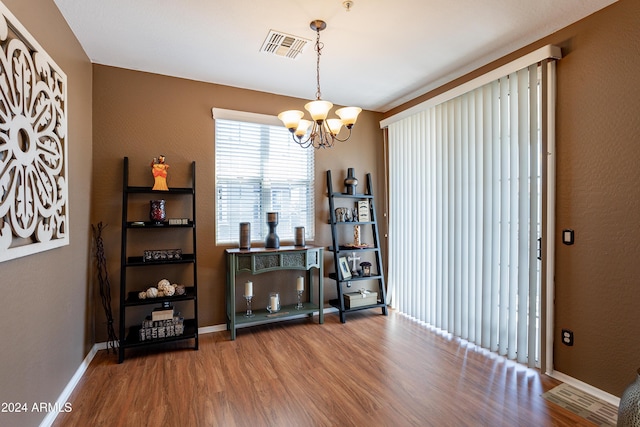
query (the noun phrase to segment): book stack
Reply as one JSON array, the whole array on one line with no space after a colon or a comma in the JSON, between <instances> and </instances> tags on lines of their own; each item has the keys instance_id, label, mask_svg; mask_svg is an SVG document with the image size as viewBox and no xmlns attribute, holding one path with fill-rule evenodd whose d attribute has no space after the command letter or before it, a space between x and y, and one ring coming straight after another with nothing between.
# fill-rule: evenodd
<instances>
[{"instance_id":1,"label":"book stack","mask_svg":"<svg viewBox=\"0 0 640 427\"><path fill-rule=\"evenodd\" d=\"M157 308L153 310L152 314L151 319L153 322L173 319L174 315L174 311L173 307L169 306L170 307Z\"/></svg>"}]
</instances>

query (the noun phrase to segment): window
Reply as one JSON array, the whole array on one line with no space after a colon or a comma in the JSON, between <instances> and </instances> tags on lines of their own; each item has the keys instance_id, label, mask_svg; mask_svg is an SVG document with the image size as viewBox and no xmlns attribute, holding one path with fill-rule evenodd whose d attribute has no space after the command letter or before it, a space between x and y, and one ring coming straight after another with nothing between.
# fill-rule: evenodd
<instances>
[{"instance_id":1,"label":"window","mask_svg":"<svg viewBox=\"0 0 640 427\"><path fill-rule=\"evenodd\" d=\"M215 126L216 244L230 244L239 242L239 225L242 221L251 223L251 242L263 242L268 232L266 221L266 212L279 212L277 233L281 241L294 240L294 227L305 226L305 239L312 240L314 233L314 150L302 148L292 140L290 132L278 122L276 117L214 109Z\"/></svg>"}]
</instances>

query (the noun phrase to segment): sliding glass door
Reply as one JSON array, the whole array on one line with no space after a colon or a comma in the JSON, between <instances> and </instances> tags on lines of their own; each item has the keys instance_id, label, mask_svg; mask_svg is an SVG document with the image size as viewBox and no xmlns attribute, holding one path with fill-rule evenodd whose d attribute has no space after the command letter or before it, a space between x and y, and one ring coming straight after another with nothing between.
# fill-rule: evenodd
<instances>
[{"instance_id":1,"label":"sliding glass door","mask_svg":"<svg viewBox=\"0 0 640 427\"><path fill-rule=\"evenodd\" d=\"M545 102L543 98L541 66L534 64L388 125L389 155L389 295L391 306L411 317L532 367L537 365L540 356L541 298L540 240L542 235L542 175Z\"/></svg>"}]
</instances>

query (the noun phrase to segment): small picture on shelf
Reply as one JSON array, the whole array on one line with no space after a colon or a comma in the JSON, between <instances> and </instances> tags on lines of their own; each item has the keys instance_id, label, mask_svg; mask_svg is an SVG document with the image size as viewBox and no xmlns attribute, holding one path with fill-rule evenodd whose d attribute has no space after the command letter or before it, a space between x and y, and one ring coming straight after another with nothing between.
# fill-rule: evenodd
<instances>
[{"instance_id":1,"label":"small picture on shelf","mask_svg":"<svg viewBox=\"0 0 640 427\"><path fill-rule=\"evenodd\" d=\"M361 222L367 222L371 221L370 214L369 201L367 200L362 200L357 202L357 207L358 221Z\"/></svg>"},{"instance_id":2,"label":"small picture on shelf","mask_svg":"<svg viewBox=\"0 0 640 427\"><path fill-rule=\"evenodd\" d=\"M339 266L341 275L343 280L347 280L352 278L352 275L349 267L347 258L345 257L340 257L339 260Z\"/></svg>"}]
</instances>

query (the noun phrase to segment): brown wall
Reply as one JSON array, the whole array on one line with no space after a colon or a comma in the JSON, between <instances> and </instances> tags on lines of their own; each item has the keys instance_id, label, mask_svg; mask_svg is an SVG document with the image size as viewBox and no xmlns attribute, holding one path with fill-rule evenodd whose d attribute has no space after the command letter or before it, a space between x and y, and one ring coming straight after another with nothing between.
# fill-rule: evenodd
<instances>
[{"instance_id":1,"label":"brown wall","mask_svg":"<svg viewBox=\"0 0 640 427\"><path fill-rule=\"evenodd\" d=\"M640 85L637 78L640 67L640 2L633 0L621 0L611 6L536 43L459 80L386 113L387 117L425 100L462 82L546 44L555 44L562 47L564 58L557 63L558 88L557 93L557 204L556 211L555 306L554 361L556 370L617 396L621 395L626 385L636 378L636 370L640 365L640 343L636 329L640 321L640 293L638 289L640 282L640 134ZM560 343L561 328L568 328L575 333L575 344L571 348ZM561 243L562 229L575 229L575 244L569 247Z\"/></svg>"},{"instance_id":2,"label":"brown wall","mask_svg":"<svg viewBox=\"0 0 640 427\"><path fill-rule=\"evenodd\" d=\"M153 185L148 165L152 158L161 153L165 154L170 168L170 185L181 186L179 180L188 173L189 162L196 159L199 310L200 327L226 324L225 302L225 247L215 245L214 224L214 122L212 118L212 107L276 115L282 110L301 107L305 101L259 92L98 65L94 65L94 189L92 222L110 223L104 235L114 300L114 313L117 317L119 288L120 234L122 175L122 157L127 156L130 160L130 185ZM328 246L330 242L325 172L331 168L335 183L344 179L347 167L354 167L360 181L364 183L364 174L370 172L376 181L375 186L381 190L383 186L383 151L382 134L378 124L380 114L363 112L356 125L351 139L331 149L316 151L315 165L316 195L316 238L315 245ZM99 309L96 321L98 342L107 338L101 326L105 318ZM335 297L335 285L327 278L325 299ZM325 266L330 269L330 254L325 254ZM161 277L151 276L148 283L154 283ZM255 282L268 281L265 277L258 277Z\"/></svg>"},{"instance_id":3,"label":"brown wall","mask_svg":"<svg viewBox=\"0 0 640 427\"><path fill-rule=\"evenodd\" d=\"M211 106L270 114L301 105L301 100L96 65L92 67L52 0L3 0L8 7L68 75L70 230L70 246L0 263L4 304L0 380L1 401L55 402L93 343L105 341L104 316L95 291L90 225L102 221L108 225L104 235L116 317L118 299L122 156L130 156L132 166L141 165L132 179L148 180L146 165L150 158L164 151L176 178L192 159L198 160L198 221L200 304L200 326L224 324L224 279L223 248L213 245L213 170L206 165L213 159L213 124ZM639 322L637 282L640 276L638 215L640 196L639 177L640 90L635 78L640 67L640 30L640 4L634 0L621 0L614 5L521 51L549 43L562 44L565 57L558 64L558 133L556 295L556 338L563 327L575 331L575 346L554 345L555 369L618 396L634 377L640 351L635 329ZM378 195L383 187L382 137L377 125L380 115L364 112L352 140L333 150L319 151L316 158L317 200L316 245L329 244L324 177L325 169L343 172L353 166L361 179L366 171L374 174ZM35 425L44 417L41 413L14 415L0 414L0 425ZM562 228L576 229L576 245L566 247L559 242ZM331 297L332 282L327 281L327 298Z\"/></svg>"},{"instance_id":4,"label":"brown wall","mask_svg":"<svg viewBox=\"0 0 640 427\"><path fill-rule=\"evenodd\" d=\"M79 366L94 342L92 297L88 282L91 246L89 220L90 213L92 140L91 95L91 64L52 0L3 0L3 2L67 75L68 115L69 230L70 244L64 247L0 263L0 284L3 302L0 317L3 326L0 330L0 402L25 402L29 404L29 412L19 414L0 413L0 425L23 426L38 425L46 414L30 411L33 402L55 402Z\"/></svg>"},{"instance_id":5,"label":"brown wall","mask_svg":"<svg viewBox=\"0 0 640 427\"><path fill-rule=\"evenodd\" d=\"M572 348L556 343L554 354L556 369L620 397L626 385L634 379L640 363L640 342L637 330L640 320L640 195L640 85L637 78L640 67L640 1L622 0L598 14L558 34L554 39L562 43L565 56L558 64L557 185L556 321L555 336L560 338L561 328L569 328L575 332L575 344ZM575 229L575 245L567 246L560 243L561 229Z\"/></svg>"}]
</instances>

